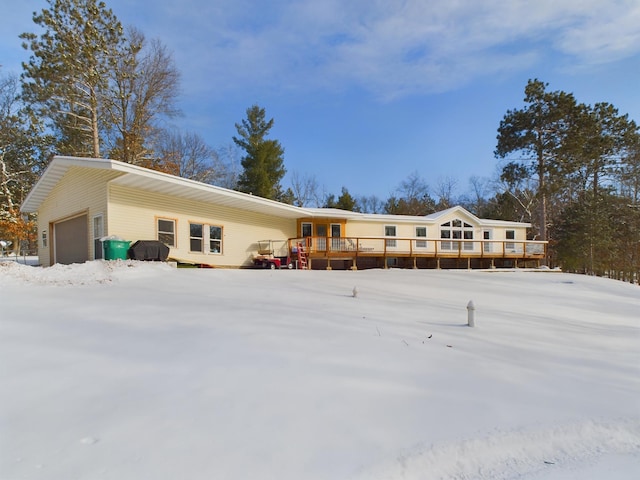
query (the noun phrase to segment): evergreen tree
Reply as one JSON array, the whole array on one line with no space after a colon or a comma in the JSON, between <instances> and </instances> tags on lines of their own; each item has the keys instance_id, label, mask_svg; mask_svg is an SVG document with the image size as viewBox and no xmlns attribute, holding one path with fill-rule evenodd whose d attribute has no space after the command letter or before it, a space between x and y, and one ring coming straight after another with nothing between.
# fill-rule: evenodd
<instances>
[{"instance_id":1,"label":"evergreen tree","mask_svg":"<svg viewBox=\"0 0 640 480\"><path fill-rule=\"evenodd\" d=\"M100 133L101 107L109 70L113 63L113 58L125 43L122 26L113 13L104 3L93 0L47 0L50 8L34 14L33 21L45 30L40 37L32 33L25 33L20 36L26 42L22 45L33 53L28 63L23 64L23 89L26 99L38 109L40 115L51 120L51 125L59 136L59 153L99 157L101 153L101 137Z\"/></svg>"},{"instance_id":2,"label":"evergreen tree","mask_svg":"<svg viewBox=\"0 0 640 480\"><path fill-rule=\"evenodd\" d=\"M254 105L246 110L247 117L239 124L235 124L239 137L233 137L234 142L246 152L241 162L243 169L238 181L238 190L262 197L277 200L281 200L284 196L280 182L286 172L283 160L284 150L278 141L265 138L274 124L274 119L266 120L265 108Z\"/></svg>"},{"instance_id":3,"label":"evergreen tree","mask_svg":"<svg viewBox=\"0 0 640 480\"><path fill-rule=\"evenodd\" d=\"M545 91L548 85L536 79L530 80L525 88L525 108L518 110L508 110L499 126L495 153L496 157L505 158L514 153L520 155L516 161L525 166L531 174L537 176L538 217L537 221L540 240L548 240L547 230L548 220L548 204L550 193L559 186L555 183L562 178L555 174L561 147L566 137L572 117L575 113L576 103L573 95L561 91L553 92Z\"/></svg>"},{"instance_id":4,"label":"evergreen tree","mask_svg":"<svg viewBox=\"0 0 640 480\"><path fill-rule=\"evenodd\" d=\"M595 275L602 275L620 266L616 259L619 253L616 247L619 243L621 229L626 222L620 218L619 198L610 191L600 190L596 195L591 191L584 191L577 200L565 208L559 217L557 224L554 228L554 236L557 241L557 260L564 270Z\"/></svg>"},{"instance_id":5,"label":"evergreen tree","mask_svg":"<svg viewBox=\"0 0 640 480\"><path fill-rule=\"evenodd\" d=\"M624 160L629 157L637 142L637 125L625 115L620 115L617 109L611 104L602 102L591 106L579 104L571 123L570 129L561 151L562 157L559 163L559 173L572 180L573 185L579 192L590 189L593 195L597 195L601 188L610 185Z\"/></svg>"},{"instance_id":6,"label":"evergreen tree","mask_svg":"<svg viewBox=\"0 0 640 480\"><path fill-rule=\"evenodd\" d=\"M395 194L386 201L384 210L387 214L425 216L436 211L436 203L430 195L428 186L425 181L421 178L417 172L412 172L400 185Z\"/></svg>"},{"instance_id":7,"label":"evergreen tree","mask_svg":"<svg viewBox=\"0 0 640 480\"><path fill-rule=\"evenodd\" d=\"M333 208L350 211L359 211L356 200L352 196L348 191L346 187L342 187L341 191L341 195L336 199L334 195L332 194L327 197L325 201L324 208Z\"/></svg>"},{"instance_id":8,"label":"evergreen tree","mask_svg":"<svg viewBox=\"0 0 640 480\"><path fill-rule=\"evenodd\" d=\"M178 92L179 75L169 54L159 41L146 42L143 34L134 28L130 28L127 35L113 12L101 0L47 0L51 7L33 16L34 22L45 30L42 35L27 33L22 34L24 48L33 51L22 75L24 97L42 118L47 118L57 137L58 154L99 157L104 156L152 168L156 166L151 145L159 131L159 118L170 118L178 114L175 102Z\"/></svg>"}]
</instances>

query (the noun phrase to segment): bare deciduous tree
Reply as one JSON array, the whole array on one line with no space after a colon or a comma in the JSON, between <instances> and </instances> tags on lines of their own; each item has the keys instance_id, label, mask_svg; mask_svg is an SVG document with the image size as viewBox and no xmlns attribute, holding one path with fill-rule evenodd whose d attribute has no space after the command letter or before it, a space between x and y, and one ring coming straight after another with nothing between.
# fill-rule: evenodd
<instances>
[{"instance_id":1,"label":"bare deciduous tree","mask_svg":"<svg viewBox=\"0 0 640 480\"><path fill-rule=\"evenodd\" d=\"M43 134L41 125L35 117L24 110L24 106L19 99L19 82L17 77L0 77L0 240L10 241L14 249L18 249L22 241L32 239L34 232L33 218L20 214L20 206L36 180L48 157L52 141L51 137Z\"/></svg>"},{"instance_id":2,"label":"bare deciduous tree","mask_svg":"<svg viewBox=\"0 0 640 480\"><path fill-rule=\"evenodd\" d=\"M209 146L200 135L190 132L184 133L177 131L162 131L153 147L158 157L151 167L174 175L226 188L233 189L237 181L239 170L238 151L232 146L217 151Z\"/></svg>"},{"instance_id":3,"label":"bare deciduous tree","mask_svg":"<svg viewBox=\"0 0 640 480\"><path fill-rule=\"evenodd\" d=\"M160 41L154 40L147 42L143 33L133 27L128 29L128 47L120 52L119 56L115 58L113 67L110 71L109 91L104 100L105 111L108 119L105 126L111 146L110 156L129 163L144 165L154 156L151 151L151 145L155 136L159 134L159 119L173 118L179 114L176 104L180 76L175 66L171 55Z\"/></svg>"},{"instance_id":4,"label":"bare deciduous tree","mask_svg":"<svg viewBox=\"0 0 640 480\"><path fill-rule=\"evenodd\" d=\"M309 206L318 206L317 202L319 198L319 187L317 179L314 175L301 174L295 170L291 176L291 189L294 195L294 205L302 207Z\"/></svg>"},{"instance_id":5,"label":"bare deciduous tree","mask_svg":"<svg viewBox=\"0 0 640 480\"><path fill-rule=\"evenodd\" d=\"M438 199L437 209L446 209L451 207L455 204L454 197L454 192L458 182L456 178L449 176L444 177L439 177L436 187L436 194Z\"/></svg>"}]
</instances>

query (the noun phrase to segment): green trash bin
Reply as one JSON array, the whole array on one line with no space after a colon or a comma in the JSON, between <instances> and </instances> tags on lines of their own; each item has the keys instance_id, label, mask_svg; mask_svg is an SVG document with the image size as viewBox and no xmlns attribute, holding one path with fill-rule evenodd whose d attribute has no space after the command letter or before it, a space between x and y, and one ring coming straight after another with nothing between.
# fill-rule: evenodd
<instances>
[{"instance_id":1,"label":"green trash bin","mask_svg":"<svg viewBox=\"0 0 640 480\"><path fill-rule=\"evenodd\" d=\"M129 241L117 240L110 239L103 242L104 258L106 260L126 260L130 243Z\"/></svg>"}]
</instances>

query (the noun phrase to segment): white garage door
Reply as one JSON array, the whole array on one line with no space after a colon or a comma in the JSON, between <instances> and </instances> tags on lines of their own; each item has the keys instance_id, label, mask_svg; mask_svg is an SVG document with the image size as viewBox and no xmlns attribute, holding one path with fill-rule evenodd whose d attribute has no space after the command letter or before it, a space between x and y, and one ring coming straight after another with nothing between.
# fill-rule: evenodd
<instances>
[{"instance_id":1,"label":"white garage door","mask_svg":"<svg viewBox=\"0 0 640 480\"><path fill-rule=\"evenodd\" d=\"M88 260L88 219L87 215L82 215L71 219L54 224L54 254L55 263L65 264L82 263Z\"/></svg>"}]
</instances>

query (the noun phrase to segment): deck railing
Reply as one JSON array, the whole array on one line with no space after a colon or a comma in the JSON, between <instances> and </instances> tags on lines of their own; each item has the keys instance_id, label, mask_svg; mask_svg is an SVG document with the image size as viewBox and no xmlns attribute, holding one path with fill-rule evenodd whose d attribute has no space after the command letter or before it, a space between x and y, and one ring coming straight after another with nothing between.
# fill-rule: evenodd
<instances>
[{"instance_id":1,"label":"deck railing","mask_svg":"<svg viewBox=\"0 0 640 480\"><path fill-rule=\"evenodd\" d=\"M487 240L451 239L407 238L393 237L320 237L315 236L288 240L293 249L300 242L311 257L337 257L382 256L386 257L403 256L416 257L465 258L469 257L482 258L542 258L546 257L547 242L543 241L523 240Z\"/></svg>"}]
</instances>

